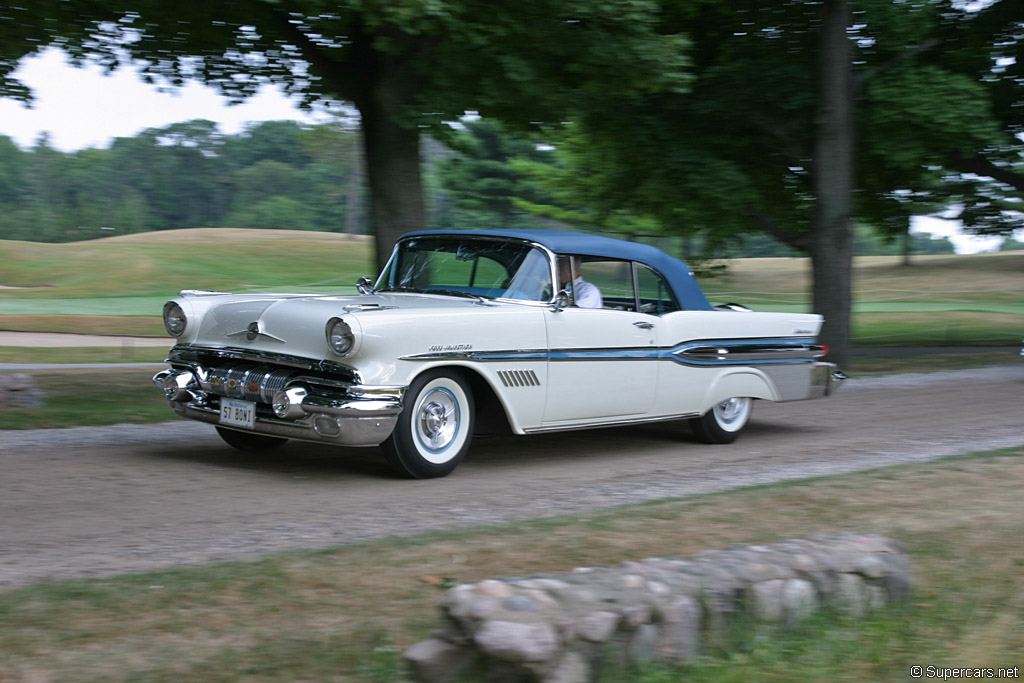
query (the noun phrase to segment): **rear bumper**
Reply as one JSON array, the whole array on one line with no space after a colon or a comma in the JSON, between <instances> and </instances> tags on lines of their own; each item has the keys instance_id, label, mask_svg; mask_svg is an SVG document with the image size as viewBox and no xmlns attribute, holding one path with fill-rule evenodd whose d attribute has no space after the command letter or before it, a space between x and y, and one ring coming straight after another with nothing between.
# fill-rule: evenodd
<instances>
[{"instance_id":1,"label":"rear bumper","mask_svg":"<svg viewBox=\"0 0 1024 683\"><path fill-rule=\"evenodd\" d=\"M838 370L838 365L831 363L817 362L812 365L811 395L810 398L819 398L829 396L837 390L841 384L846 378L845 374Z\"/></svg>"}]
</instances>

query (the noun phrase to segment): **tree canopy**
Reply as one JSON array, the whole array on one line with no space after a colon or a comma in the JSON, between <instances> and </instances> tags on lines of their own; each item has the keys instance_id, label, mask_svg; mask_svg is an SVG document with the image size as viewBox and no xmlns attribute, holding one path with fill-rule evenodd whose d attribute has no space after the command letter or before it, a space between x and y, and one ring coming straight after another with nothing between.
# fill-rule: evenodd
<instances>
[{"instance_id":1,"label":"tree canopy","mask_svg":"<svg viewBox=\"0 0 1024 683\"><path fill-rule=\"evenodd\" d=\"M426 225L420 162L420 132L473 110L520 125L557 124L578 106L614 96L659 90L682 90L685 86L685 40L679 35L660 32L659 5L647 0L530 0L524 3L494 3L481 0L434 0L359 1L341 5L313 0L243 0L184 4L167 0L41 0L26 7L5 6L0 13L0 95L28 97L26 89L9 77L18 59L48 45L60 46L76 60L92 60L111 68L131 61L150 79L175 86L192 78L214 86L230 97L244 98L266 83L276 83L308 105L351 102L360 113L378 265L383 265L395 239L402 233Z\"/></svg>"},{"instance_id":2,"label":"tree canopy","mask_svg":"<svg viewBox=\"0 0 1024 683\"><path fill-rule=\"evenodd\" d=\"M578 112L575 131L560 142L571 166L563 175L573 195L585 198L600 216L622 212L653 218L665 231L722 240L753 231L762 231L814 257L815 309L827 317L823 336L838 361L845 362L849 330L854 221L867 222L893 237L906 234L912 216L959 206L967 226L1005 234L1021 225L1020 187L1014 184L1020 162L1024 79L1020 79L1024 5L999 0L981 7L944 0L832 0L767 3L760 0L666 4L665 31L686 31L692 40L691 91L646 93Z\"/></svg>"}]
</instances>

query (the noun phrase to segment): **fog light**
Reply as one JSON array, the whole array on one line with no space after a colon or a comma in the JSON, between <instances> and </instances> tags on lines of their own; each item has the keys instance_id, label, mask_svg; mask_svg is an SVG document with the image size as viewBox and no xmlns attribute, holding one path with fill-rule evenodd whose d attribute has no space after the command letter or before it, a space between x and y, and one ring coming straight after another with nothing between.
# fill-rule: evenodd
<instances>
[{"instance_id":1,"label":"fog light","mask_svg":"<svg viewBox=\"0 0 1024 683\"><path fill-rule=\"evenodd\" d=\"M282 391L278 391L274 396L272 400L272 409L275 415L282 419L298 419L304 416L305 412L301 405L308 392L306 388L301 386L294 386Z\"/></svg>"},{"instance_id":2,"label":"fog light","mask_svg":"<svg viewBox=\"0 0 1024 683\"><path fill-rule=\"evenodd\" d=\"M175 401L179 402L189 400L191 395L188 389L189 385L196 386L195 377L191 372L185 371L179 372L168 372L162 379L162 388L166 398L170 401Z\"/></svg>"},{"instance_id":3,"label":"fog light","mask_svg":"<svg viewBox=\"0 0 1024 683\"><path fill-rule=\"evenodd\" d=\"M314 417L314 430L321 436L334 438L338 436L341 432L340 424L337 418L332 416L321 414Z\"/></svg>"}]
</instances>

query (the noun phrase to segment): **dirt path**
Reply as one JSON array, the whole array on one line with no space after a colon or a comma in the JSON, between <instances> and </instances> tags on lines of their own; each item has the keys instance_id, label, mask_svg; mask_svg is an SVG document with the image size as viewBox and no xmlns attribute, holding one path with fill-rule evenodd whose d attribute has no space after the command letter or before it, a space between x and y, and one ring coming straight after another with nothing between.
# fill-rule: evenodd
<instances>
[{"instance_id":1,"label":"dirt path","mask_svg":"<svg viewBox=\"0 0 1024 683\"><path fill-rule=\"evenodd\" d=\"M57 333L24 332L10 331L0 331L0 346L13 347L52 348L87 347L118 347L129 346L164 347L168 348L173 344L173 340L168 337L134 337Z\"/></svg>"},{"instance_id":2,"label":"dirt path","mask_svg":"<svg viewBox=\"0 0 1024 683\"><path fill-rule=\"evenodd\" d=\"M0 433L0 585L16 585L51 577L91 576L254 555L284 549L317 547L376 537L543 516L935 458L953 454L1024 444L1021 398L1024 393L1023 364L984 369L851 381L833 398L814 402L758 405L748 434L731 446L706 447L692 441L679 424L480 440L454 475L446 479L417 482L391 479L375 449L341 450L293 442L274 454L247 457L223 445L210 426L185 422L150 425Z\"/></svg>"}]
</instances>

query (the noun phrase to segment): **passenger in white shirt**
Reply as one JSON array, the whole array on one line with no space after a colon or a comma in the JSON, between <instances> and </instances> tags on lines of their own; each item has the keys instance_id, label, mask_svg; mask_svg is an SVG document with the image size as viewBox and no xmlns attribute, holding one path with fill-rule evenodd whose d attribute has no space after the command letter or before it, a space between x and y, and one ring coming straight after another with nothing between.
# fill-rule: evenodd
<instances>
[{"instance_id":1,"label":"passenger in white shirt","mask_svg":"<svg viewBox=\"0 0 1024 683\"><path fill-rule=\"evenodd\" d=\"M571 271L572 293L576 306L583 308L603 308L603 299L598 287L582 279L579 270L579 264L576 258L572 257L559 261L561 286L564 289L568 289Z\"/></svg>"}]
</instances>

